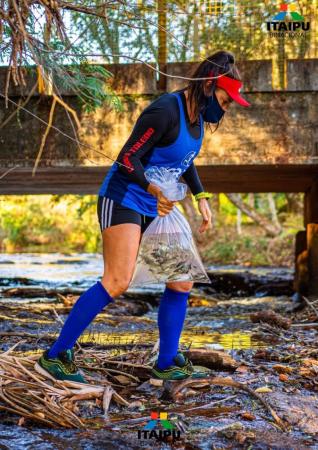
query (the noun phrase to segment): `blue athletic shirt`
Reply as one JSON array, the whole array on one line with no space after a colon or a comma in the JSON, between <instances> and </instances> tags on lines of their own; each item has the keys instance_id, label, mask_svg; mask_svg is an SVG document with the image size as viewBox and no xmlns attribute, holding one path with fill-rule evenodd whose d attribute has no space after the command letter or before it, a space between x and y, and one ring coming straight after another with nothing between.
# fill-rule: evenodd
<instances>
[{"instance_id":1,"label":"blue athletic shirt","mask_svg":"<svg viewBox=\"0 0 318 450\"><path fill-rule=\"evenodd\" d=\"M201 147L204 133L203 119L200 113L200 135L198 139L192 137L187 127L185 113L179 93L169 93L168 95L172 95L176 97L178 102L180 114L180 122L179 133L177 139L169 145L161 147L154 146L152 150L151 155L144 167L145 171L151 166L164 167L175 170L178 180L184 172L188 169L199 152ZM157 198L146 191L138 184L132 181L123 173L119 169L118 163L114 162L104 179L99 191L99 195L106 196L118 203L134 210L142 214L154 217L158 215L157 208ZM142 142L148 139L152 132L152 128L149 128L141 138L139 143L135 144L135 152L142 143Z\"/></svg>"}]
</instances>

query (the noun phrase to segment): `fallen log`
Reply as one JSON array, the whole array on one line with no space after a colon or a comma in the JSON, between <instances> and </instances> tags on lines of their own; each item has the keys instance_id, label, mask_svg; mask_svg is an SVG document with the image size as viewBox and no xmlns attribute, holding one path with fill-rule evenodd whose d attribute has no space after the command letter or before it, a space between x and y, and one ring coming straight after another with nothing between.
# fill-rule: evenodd
<instances>
[{"instance_id":1,"label":"fallen log","mask_svg":"<svg viewBox=\"0 0 318 450\"><path fill-rule=\"evenodd\" d=\"M18 287L2 289L1 294L4 297L21 297L26 298L41 297L43 298L56 297L58 293L66 295L70 293L71 290L75 294L79 295L82 293L83 289L66 288L57 290L58 289L47 289L39 287L35 287L31 286L32 287Z\"/></svg>"},{"instance_id":2,"label":"fallen log","mask_svg":"<svg viewBox=\"0 0 318 450\"><path fill-rule=\"evenodd\" d=\"M206 367L210 369L230 371L235 371L238 366L238 363L226 353L222 351L211 350L207 349L191 349L183 353L191 360L194 365L198 365Z\"/></svg>"}]
</instances>

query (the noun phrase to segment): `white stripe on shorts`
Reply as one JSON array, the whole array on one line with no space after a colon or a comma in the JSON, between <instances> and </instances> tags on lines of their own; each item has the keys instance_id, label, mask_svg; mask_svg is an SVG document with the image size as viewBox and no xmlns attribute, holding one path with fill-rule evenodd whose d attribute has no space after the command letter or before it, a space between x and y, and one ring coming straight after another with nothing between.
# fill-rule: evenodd
<instances>
[{"instance_id":1,"label":"white stripe on shorts","mask_svg":"<svg viewBox=\"0 0 318 450\"><path fill-rule=\"evenodd\" d=\"M103 197L101 208L101 226L102 230L105 228L109 227L111 224L112 213L113 209L114 201L111 199L107 197Z\"/></svg>"},{"instance_id":2,"label":"white stripe on shorts","mask_svg":"<svg viewBox=\"0 0 318 450\"><path fill-rule=\"evenodd\" d=\"M109 227L111 225L111 221L113 206L113 202L114 204L113 200L110 201L109 214L109 218L107 226Z\"/></svg>"},{"instance_id":3,"label":"white stripe on shorts","mask_svg":"<svg viewBox=\"0 0 318 450\"><path fill-rule=\"evenodd\" d=\"M104 196L102 201L101 216L101 224L103 230L104 227L104 210L105 202L106 198Z\"/></svg>"},{"instance_id":4,"label":"white stripe on shorts","mask_svg":"<svg viewBox=\"0 0 318 450\"><path fill-rule=\"evenodd\" d=\"M107 227L108 217L108 212L109 202L109 198L107 198L106 201L105 208L105 212L103 217L104 219L104 223L103 228L106 228Z\"/></svg>"}]
</instances>

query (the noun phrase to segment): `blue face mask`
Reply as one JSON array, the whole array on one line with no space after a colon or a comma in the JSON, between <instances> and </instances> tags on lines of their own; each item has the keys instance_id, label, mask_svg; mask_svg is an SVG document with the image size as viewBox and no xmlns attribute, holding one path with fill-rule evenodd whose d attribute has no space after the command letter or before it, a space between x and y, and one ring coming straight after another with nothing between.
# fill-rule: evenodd
<instances>
[{"instance_id":1,"label":"blue face mask","mask_svg":"<svg viewBox=\"0 0 318 450\"><path fill-rule=\"evenodd\" d=\"M225 112L220 106L220 105L215 94L213 96L206 97L206 104L202 112L202 116L204 121L206 122L213 123L217 123L223 116Z\"/></svg>"}]
</instances>

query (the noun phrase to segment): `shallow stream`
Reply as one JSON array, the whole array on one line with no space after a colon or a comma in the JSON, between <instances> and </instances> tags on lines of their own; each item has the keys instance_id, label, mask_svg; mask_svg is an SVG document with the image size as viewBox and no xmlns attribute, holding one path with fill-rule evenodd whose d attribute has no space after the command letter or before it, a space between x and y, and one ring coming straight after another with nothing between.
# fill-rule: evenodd
<instances>
[{"instance_id":1,"label":"shallow stream","mask_svg":"<svg viewBox=\"0 0 318 450\"><path fill-rule=\"evenodd\" d=\"M0 350L5 351L17 343L16 354L40 354L52 341L60 329L69 309L65 299L78 296L101 277L103 266L101 255L89 254L25 254L0 254ZM185 326L181 343L189 348L202 348L228 351L233 358L248 359L256 350L278 348L281 343L279 336L263 334L250 320L250 313L263 310L285 311L292 306L292 271L285 268L251 268L235 266L208 266L207 270L211 279L211 285L195 285L191 293ZM164 285L151 285L146 288L130 289L95 320L78 342L84 347L94 344L100 348L111 349L112 354L119 354L139 345L153 347L158 337L156 324L157 308ZM1 413L0 420L0 449L64 449L150 448L147 442L138 442L115 430L111 431L99 425L97 419L95 431L61 430L17 426L17 421ZM186 448L254 448L296 449L307 448L318 449L314 442L304 446L306 436L296 432L285 440L272 426L268 427L263 420L253 422L254 429L259 431L259 442L252 446L238 446L230 441L206 439L206 428L219 424L218 419L193 417L193 430L188 433ZM151 443L161 448L170 448L169 444ZM204 431L200 439L200 425Z\"/></svg>"}]
</instances>

